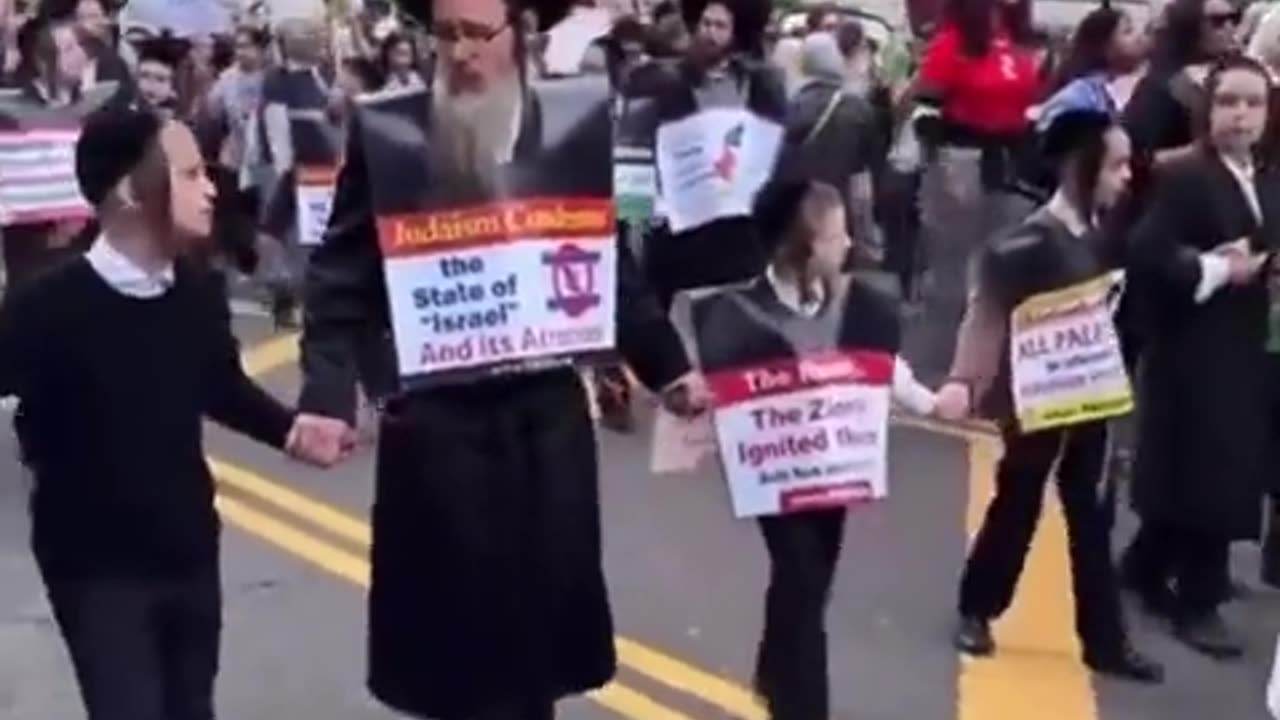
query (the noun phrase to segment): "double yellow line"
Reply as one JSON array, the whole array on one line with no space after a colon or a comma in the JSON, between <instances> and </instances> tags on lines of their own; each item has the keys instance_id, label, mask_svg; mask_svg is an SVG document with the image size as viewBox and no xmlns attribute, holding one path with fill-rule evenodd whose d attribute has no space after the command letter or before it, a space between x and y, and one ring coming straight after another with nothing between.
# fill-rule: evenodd
<instances>
[{"instance_id":1,"label":"double yellow line","mask_svg":"<svg viewBox=\"0 0 1280 720\"><path fill-rule=\"evenodd\" d=\"M1058 504L1050 498L1024 572L1015 604L994 628L1001 649L992 660L962 660L957 686L956 720L1095 720L1100 715L1089 674L1079 659L1080 648L1073 631L1072 598L1068 567L1068 536ZM369 525L358 517L224 460L210 459L221 490L217 502L223 517L231 524L354 586L368 588L370 572L367 556L371 535ZM619 661L624 668L724 716L753 720L767 720L767 715L747 688L632 639L615 637ZM960 427L918 419L896 418L895 423L963 439L967 442L969 500L966 525L970 535L977 532L992 491L1000 440L984 427ZM629 686L616 682L591 695L595 701L619 715L640 720L688 720L692 718ZM297 336L288 335L263 342L244 354L245 371L258 377L297 361Z\"/></svg>"},{"instance_id":2,"label":"double yellow line","mask_svg":"<svg viewBox=\"0 0 1280 720\"><path fill-rule=\"evenodd\" d=\"M217 507L226 522L325 572L367 590L371 576L368 555L372 533L366 521L336 507L224 459L210 458L210 464L219 486ZM638 641L618 635L614 640L620 665L638 675L729 716L746 720L766 720L767 714L749 690L728 679L702 669ZM672 708L631 687L615 682L592 694L590 698L619 715L640 720L692 720L691 716ZM248 374L259 377L297 360L297 336L290 335L271 339L247 351L242 358Z\"/></svg>"}]
</instances>

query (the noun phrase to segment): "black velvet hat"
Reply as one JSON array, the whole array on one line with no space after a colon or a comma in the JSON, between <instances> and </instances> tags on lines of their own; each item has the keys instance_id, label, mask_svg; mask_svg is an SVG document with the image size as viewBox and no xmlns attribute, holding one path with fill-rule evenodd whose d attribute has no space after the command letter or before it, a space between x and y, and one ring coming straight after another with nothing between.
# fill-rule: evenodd
<instances>
[{"instance_id":1,"label":"black velvet hat","mask_svg":"<svg viewBox=\"0 0 1280 720\"><path fill-rule=\"evenodd\" d=\"M187 57L193 44L189 41L166 32L158 36L137 40L132 43L137 51L139 62L149 61L159 63L176 69Z\"/></svg>"},{"instance_id":2,"label":"black velvet hat","mask_svg":"<svg viewBox=\"0 0 1280 720\"><path fill-rule=\"evenodd\" d=\"M504 0L508 5L513 5L521 11L532 9L538 14L539 30L544 31L557 23L567 15L575 4L574 0ZM432 25L434 0L395 0L396 4L402 12L428 28Z\"/></svg>"},{"instance_id":3,"label":"black velvet hat","mask_svg":"<svg viewBox=\"0 0 1280 720\"><path fill-rule=\"evenodd\" d=\"M159 117L144 108L130 105L110 104L88 116L84 124L75 149L75 171L81 193L90 204L96 206L141 162L151 144L160 133L163 123Z\"/></svg>"}]
</instances>

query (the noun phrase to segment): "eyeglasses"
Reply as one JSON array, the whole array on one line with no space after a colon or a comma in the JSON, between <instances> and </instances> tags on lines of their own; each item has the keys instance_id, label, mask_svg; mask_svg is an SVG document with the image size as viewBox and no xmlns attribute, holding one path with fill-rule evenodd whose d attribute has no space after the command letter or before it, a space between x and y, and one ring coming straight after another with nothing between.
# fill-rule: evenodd
<instances>
[{"instance_id":1,"label":"eyeglasses","mask_svg":"<svg viewBox=\"0 0 1280 720\"><path fill-rule=\"evenodd\" d=\"M445 43L455 43L466 40L487 44L509 27L509 21L496 26L489 25L475 21L463 19L437 22L431 27L431 34L439 41Z\"/></svg>"},{"instance_id":2,"label":"eyeglasses","mask_svg":"<svg viewBox=\"0 0 1280 720\"><path fill-rule=\"evenodd\" d=\"M1242 11L1237 10L1224 13L1206 14L1203 19L1212 27L1220 29L1229 25L1238 25L1242 22L1243 15Z\"/></svg>"}]
</instances>

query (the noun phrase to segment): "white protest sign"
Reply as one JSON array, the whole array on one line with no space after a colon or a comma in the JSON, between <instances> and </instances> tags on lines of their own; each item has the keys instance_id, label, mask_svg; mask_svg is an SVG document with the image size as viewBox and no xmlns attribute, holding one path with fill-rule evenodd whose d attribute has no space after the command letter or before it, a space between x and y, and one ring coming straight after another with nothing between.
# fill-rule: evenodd
<instances>
[{"instance_id":1,"label":"white protest sign","mask_svg":"<svg viewBox=\"0 0 1280 720\"><path fill-rule=\"evenodd\" d=\"M840 506L887 497L887 465L890 392L894 361L892 354L873 352L836 352L709 374L708 383L715 397L714 423L720 459L730 489L735 516L743 518Z\"/></svg>"},{"instance_id":2,"label":"white protest sign","mask_svg":"<svg viewBox=\"0 0 1280 720\"><path fill-rule=\"evenodd\" d=\"M750 215L756 194L772 175L783 136L782 126L742 108L711 108L677 121L662 124L657 130L656 157L658 179L664 210L673 231L680 232L723 218Z\"/></svg>"},{"instance_id":3,"label":"white protest sign","mask_svg":"<svg viewBox=\"0 0 1280 720\"><path fill-rule=\"evenodd\" d=\"M80 192L75 172L75 146L80 130L62 129L0 131L0 223L7 225L90 217L91 210Z\"/></svg>"},{"instance_id":4,"label":"white protest sign","mask_svg":"<svg viewBox=\"0 0 1280 720\"><path fill-rule=\"evenodd\" d=\"M517 362L541 361L613 349L615 337L616 275L616 247L613 205L608 198L574 197L499 201L478 206L379 218L379 234L400 375L407 377Z\"/></svg>"},{"instance_id":5,"label":"white protest sign","mask_svg":"<svg viewBox=\"0 0 1280 720\"><path fill-rule=\"evenodd\" d=\"M337 169L320 167L304 168L296 169L296 200L297 214L296 218L299 243L304 246L315 246L321 244L331 214L336 182Z\"/></svg>"},{"instance_id":6,"label":"white protest sign","mask_svg":"<svg viewBox=\"0 0 1280 720\"><path fill-rule=\"evenodd\" d=\"M1122 288L1123 272L1104 275L1058 290L1033 296L1017 306L1010 316L1010 361L1013 399L1019 425L1025 433L1122 415L1133 409L1133 395L1113 318L1113 297Z\"/></svg>"}]
</instances>

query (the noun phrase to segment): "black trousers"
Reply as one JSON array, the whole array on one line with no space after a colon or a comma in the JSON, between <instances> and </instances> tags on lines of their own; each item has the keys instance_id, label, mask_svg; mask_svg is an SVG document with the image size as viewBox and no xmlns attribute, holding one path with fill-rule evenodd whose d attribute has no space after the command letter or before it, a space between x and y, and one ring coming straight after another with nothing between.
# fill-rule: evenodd
<instances>
[{"instance_id":1,"label":"black trousers","mask_svg":"<svg viewBox=\"0 0 1280 720\"><path fill-rule=\"evenodd\" d=\"M1229 576L1230 539L1226 536L1145 520L1126 553L1127 570L1142 590L1154 593L1172 590L1174 617L1184 621L1193 621L1213 614L1226 599Z\"/></svg>"},{"instance_id":2,"label":"black trousers","mask_svg":"<svg viewBox=\"0 0 1280 720\"><path fill-rule=\"evenodd\" d=\"M1044 489L1056 460L1058 488L1068 530L1077 632L1086 651L1103 652L1114 650L1125 640L1116 576L1112 565L1110 535L1113 522L1114 497L1105 478L1109 429L1102 423L1090 423L1067 430L1026 434L1006 433L1005 453L997 468L996 493L970 552L960 586L959 611L963 616L990 619L1000 616L1010 606L1041 512Z\"/></svg>"},{"instance_id":3,"label":"black trousers","mask_svg":"<svg viewBox=\"0 0 1280 720\"><path fill-rule=\"evenodd\" d=\"M221 620L221 591L218 569L213 566L179 580L90 579L44 576L47 592L57 622L69 652L89 720L214 720L214 685L219 663Z\"/></svg>"},{"instance_id":4,"label":"black trousers","mask_svg":"<svg viewBox=\"0 0 1280 720\"><path fill-rule=\"evenodd\" d=\"M772 720L826 720L830 719L827 645L825 614L841 549L846 510L834 509L760 518L758 522L771 560L770 580L765 599L764 629L757 655L755 682L757 691L765 700Z\"/></svg>"}]
</instances>

